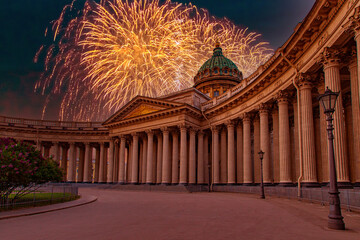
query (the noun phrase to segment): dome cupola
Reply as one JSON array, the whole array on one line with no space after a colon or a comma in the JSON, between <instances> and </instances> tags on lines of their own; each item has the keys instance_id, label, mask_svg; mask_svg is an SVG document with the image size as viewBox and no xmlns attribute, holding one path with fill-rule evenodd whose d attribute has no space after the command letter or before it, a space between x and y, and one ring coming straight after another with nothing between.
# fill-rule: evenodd
<instances>
[{"instance_id":1,"label":"dome cupola","mask_svg":"<svg viewBox=\"0 0 360 240\"><path fill-rule=\"evenodd\" d=\"M224 56L220 47L220 43L217 42L214 50L213 51L213 56L202 65L194 79L194 87L206 94L212 98L217 96L225 92L231 87L237 85L243 78L242 73L232 61Z\"/></svg>"}]
</instances>

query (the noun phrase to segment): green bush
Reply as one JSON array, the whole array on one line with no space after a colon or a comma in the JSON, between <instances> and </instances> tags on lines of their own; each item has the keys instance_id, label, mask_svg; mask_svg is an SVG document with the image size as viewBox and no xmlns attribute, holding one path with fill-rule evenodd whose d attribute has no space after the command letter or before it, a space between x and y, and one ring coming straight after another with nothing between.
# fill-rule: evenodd
<instances>
[{"instance_id":1,"label":"green bush","mask_svg":"<svg viewBox=\"0 0 360 240\"><path fill-rule=\"evenodd\" d=\"M0 138L0 194L2 204L10 202L9 194L14 194L10 201L14 201L20 197L36 189L41 184L49 182L57 182L62 180L63 173L56 162L50 158L46 159L42 156L40 151L36 150L35 147L28 143L21 141L17 141L10 138Z\"/></svg>"}]
</instances>

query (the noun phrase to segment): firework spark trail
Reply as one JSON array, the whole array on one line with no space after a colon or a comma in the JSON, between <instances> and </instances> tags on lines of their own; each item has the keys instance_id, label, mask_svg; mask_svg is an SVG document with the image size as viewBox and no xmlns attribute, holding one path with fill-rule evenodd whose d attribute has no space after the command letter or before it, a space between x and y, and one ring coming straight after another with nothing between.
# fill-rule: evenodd
<instances>
[{"instance_id":1,"label":"firework spark trail","mask_svg":"<svg viewBox=\"0 0 360 240\"><path fill-rule=\"evenodd\" d=\"M113 0L102 0L99 4L92 1L86 1L82 10L75 9L75 0L72 4L65 6L59 18L52 24L53 42L50 46L41 48L36 56L36 62L40 54L45 52L45 70L35 89L39 89L50 98L54 94L63 94L59 116L59 120L103 120L128 101L137 95L155 97L193 86L193 78L202 64L210 57L216 41L220 41L226 56L231 59L246 76L253 72L271 56L272 50L267 47L267 43L258 42L259 34L255 33L247 33L247 29L241 29L225 18L220 20L210 16L206 10L200 9L193 5L184 5L168 1L161 5L158 0L135 0L131 1Z\"/></svg>"}]
</instances>

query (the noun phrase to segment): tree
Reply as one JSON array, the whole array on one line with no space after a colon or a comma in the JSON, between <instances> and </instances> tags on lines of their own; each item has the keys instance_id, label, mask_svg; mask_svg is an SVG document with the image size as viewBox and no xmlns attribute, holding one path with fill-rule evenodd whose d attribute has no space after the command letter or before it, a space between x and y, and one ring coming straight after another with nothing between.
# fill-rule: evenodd
<instances>
[{"instance_id":1,"label":"tree","mask_svg":"<svg viewBox=\"0 0 360 240\"><path fill-rule=\"evenodd\" d=\"M24 195L36 190L41 184L48 182L57 182L62 180L63 173L56 162L51 158L46 159L42 155L40 151L36 150L34 146L28 143L10 138L0 138L0 192L1 204L8 203L10 199L9 196L13 193L12 202Z\"/></svg>"}]
</instances>

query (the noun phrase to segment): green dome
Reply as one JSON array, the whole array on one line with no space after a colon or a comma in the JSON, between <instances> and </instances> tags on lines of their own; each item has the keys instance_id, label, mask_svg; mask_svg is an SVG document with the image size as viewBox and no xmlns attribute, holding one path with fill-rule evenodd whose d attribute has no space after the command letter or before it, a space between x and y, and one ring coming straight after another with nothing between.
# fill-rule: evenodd
<instances>
[{"instance_id":1,"label":"green dome","mask_svg":"<svg viewBox=\"0 0 360 240\"><path fill-rule=\"evenodd\" d=\"M232 70L236 70L235 69L239 72L240 72L236 65L229 59L224 56L222 52L222 48L221 48L217 46L213 51L213 56L203 64L199 71L199 72L203 72L206 69L212 70L217 67L218 68L221 70L227 67Z\"/></svg>"},{"instance_id":2,"label":"green dome","mask_svg":"<svg viewBox=\"0 0 360 240\"><path fill-rule=\"evenodd\" d=\"M229 80L234 82L234 84L239 83L243 77L241 72L234 63L223 55L222 50L219 43L217 43L215 48L213 51L213 56L202 65L194 79L195 87L201 83L216 80Z\"/></svg>"}]
</instances>

